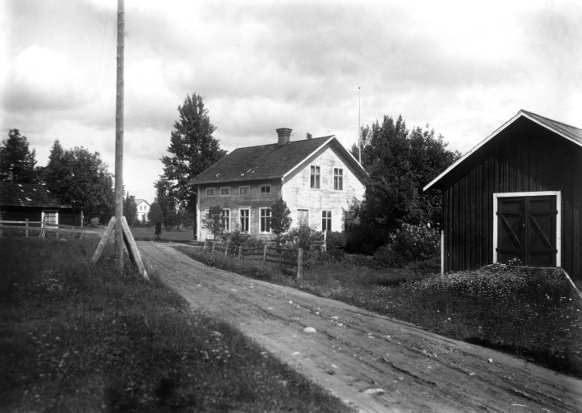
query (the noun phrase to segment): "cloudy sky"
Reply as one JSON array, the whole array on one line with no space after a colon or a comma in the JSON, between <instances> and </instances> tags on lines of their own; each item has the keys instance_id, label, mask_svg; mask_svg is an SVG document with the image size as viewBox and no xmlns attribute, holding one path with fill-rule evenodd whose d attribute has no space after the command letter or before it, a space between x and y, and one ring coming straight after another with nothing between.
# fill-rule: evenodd
<instances>
[{"instance_id":1,"label":"cloudy sky","mask_svg":"<svg viewBox=\"0 0 582 413\"><path fill-rule=\"evenodd\" d=\"M162 172L160 160L169 144L170 133L186 94L202 94L223 149L275 142L275 127L292 127L294 139L303 139L308 131L315 136L335 134L348 149L356 140L358 120L358 86L361 86L361 121L366 125L386 115L404 117L408 127L429 125L449 143L449 147L464 153L523 108L582 128L582 4L578 1L380 1L352 0L328 1L126 0L125 109L125 149L124 180L129 193L153 201L153 183ZM66 149L79 145L100 153L113 173L115 136L116 0L4 0L0 6L0 51L0 127L5 140L9 129L19 129L36 151L39 164L46 164L52 142L58 138Z\"/></svg>"}]
</instances>

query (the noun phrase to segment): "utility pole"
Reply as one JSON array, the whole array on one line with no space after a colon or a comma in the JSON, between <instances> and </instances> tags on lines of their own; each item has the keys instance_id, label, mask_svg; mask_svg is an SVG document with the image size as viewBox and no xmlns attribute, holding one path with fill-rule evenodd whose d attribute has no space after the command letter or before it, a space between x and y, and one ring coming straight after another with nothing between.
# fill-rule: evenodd
<instances>
[{"instance_id":1,"label":"utility pole","mask_svg":"<svg viewBox=\"0 0 582 413\"><path fill-rule=\"evenodd\" d=\"M360 108L360 91L361 87L359 85L358 88L358 133L357 135L359 151L358 149L359 159L360 166L362 163L362 151L361 132L361 128L360 115L361 117Z\"/></svg>"},{"instance_id":2,"label":"utility pole","mask_svg":"<svg viewBox=\"0 0 582 413\"><path fill-rule=\"evenodd\" d=\"M126 219L123 215L123 166L124 100L124 0L118 0L117 29L117 72L116 95L116 133L115 156L115 216L110 221L91 260L92 264L97 264L109 239L114 235L115 245L115 254L120 274L123 274L124 266L124 243L127 248L128 254L131 261L136 264L140 273L144 279L149 281L149 276L140 255L138 247L134 239Z\"/></svg>"},{"instance_id":3,"label":"utility pole","mask_svg":"<svg viewBox=\"0 0 582 413\"><path fill-rule=\"evenodd\" d=\"M115 248L118 266L121 274L123 272L124 264L124 246L122 222L123 212L123 143L124 121L123 113L124 111L124 0L118 0L117 25L117 73L116 96L116 134L115 157L115 216L116 220L115 225Z\"/></svg>"}]
</instances>

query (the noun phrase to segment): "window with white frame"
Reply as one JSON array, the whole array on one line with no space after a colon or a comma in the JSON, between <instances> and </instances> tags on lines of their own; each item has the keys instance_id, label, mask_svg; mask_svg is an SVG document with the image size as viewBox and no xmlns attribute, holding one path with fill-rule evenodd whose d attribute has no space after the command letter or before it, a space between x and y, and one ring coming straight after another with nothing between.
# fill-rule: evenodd
<instances>
[{"instance_id":1,"label":"window with white frame","mask_svg":"<svg viewBox=\"0 0 582 413\"><path fill-rule=\"evenodd\" d=\"M240 186L239 189L239 195L243 196L250 195L250 186Z\"/></svg>"},{"instance_id":2,"label":"window with white frame","mask_svg":"<svg viewBox=\"0 0 582 413\"><path fill-rule=\"evenodd\" d=\"M333 168L333 172L334 176L333 175L334 185L334 190L343 190L343 169L341 168Z\"/></svg>"},{"instance_id":3,"label":"window with white frame","mask_svg":"<svg viewBox=\"0 0 582 413\"><path fill-rule=\"evenodd\" d=\"M230 232L230 209L222 209L222 219L223 231L226 232Z\"/></svg>"},{"instance_id":4,"label":"window with white frame","mask_svg":"<svg viewBox=\"0 0 582 413\"><path fill-rule=\"evenodd\" d=\"M313 189L320 189L320 167L318 166L311 166L310 171L311 169L310 184L310 188Z\"/></svg>"},{"instance_id":5,"label":"window with white frame","mask_svg":"<svg viewBox=\"0 0 582 413\"><path fill-rule=\"evenodd\" d=\"M271 192L271 185L267 184L265 185L261 185L260 188L260 193L263 194L270 194Z\"/></svg>"},{"instance_id":6,"label":"window with white frame","mask_svg":"<svg viewBox=\"0 0 582 413\"><path fill-rule=\"evenodd\" d=\"M230 187L221 187L220 190L220 196L230 196Z\"/></svg>"},{"instance_id":7,"label":"window with white frame","mask_svg":"<svg viewBox=\"0 0 582 413\"><path fill-rule=\"evenodd\" d=\"M332 229L332 211L330 210L323 210L322 213L322 232L331 231Z\"/></svg>"},{"instance_id":8,"label":"window with white frame","mask_svg":"<svg viewBox=\"0 0 582 413\"><path fill-rule=\"evenodd\" d=\"M42 214L42 220L45 224L54 225L58 225L58 212L56 211L43 211Z\"/></svg>"},{"instance_id":9,"label":"window with white frame","mask_svg":"<svg viewBox=\"0 0 582 413\"><path fill-rule=\"evenodd\" d=\"M270 233L271 231L271 209L269 208L260 208L260 232L263 233Z\"/></svg>"},{"instance_id":10,"label":"window with white frame","mask_svg":"<svg viewBox=\"0 0 582 413\"><path fill-rule=\"evenodd\" d=\"M206 188L206 195L207 197L211 197L215 196L215 188Z\"/></svg>"},{"instance_id":11,"label":"window with white frame","mask_svg":"<svg viewBox=\"0 0 582 413\"><path fill-rule=\"evenodd\" d=\"M240 231L243 232L249 232L250 222L250 209L240 209L239 212L239 217Z\"/></svg>"}]
</instances>

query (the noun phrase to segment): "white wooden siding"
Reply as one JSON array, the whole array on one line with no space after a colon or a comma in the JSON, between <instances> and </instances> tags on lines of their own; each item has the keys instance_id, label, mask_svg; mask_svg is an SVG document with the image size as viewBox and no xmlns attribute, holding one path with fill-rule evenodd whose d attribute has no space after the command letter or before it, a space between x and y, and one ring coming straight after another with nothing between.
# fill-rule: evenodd
<instances>
[{"instance_id":1,"label":"white wooden siding","mask_svg":"<svg viewBox=\"0 0 582 413\"><path fill-rule=\"evenodd\" d=\"M286 182L282 185L282 196L291 212L294 227L298 224L298 210L309 210L310 226L321 231L322 221L322 210L332 210L332 231L344 231L344 211L347 211L354 198L359 200L363 199L365 187L342 160L335 150L328 146L318 157L314 159ZM310 180L311 166L320 166L320 189L310 189ZM343 172L343 190L334 190L333 168L341 168Z\"/></svg>"}]
</instances>

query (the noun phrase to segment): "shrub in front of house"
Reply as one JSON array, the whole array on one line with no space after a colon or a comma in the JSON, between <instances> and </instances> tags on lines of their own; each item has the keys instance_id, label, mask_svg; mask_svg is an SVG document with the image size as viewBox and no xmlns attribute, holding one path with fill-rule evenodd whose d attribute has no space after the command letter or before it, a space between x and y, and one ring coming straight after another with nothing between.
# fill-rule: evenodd
<instances>
[{"instance_id":1,"label":"shrub in front of house","mask_svg":"<svg viewBox=\"0 0 582 413\"><path fill-rule=\"evenodd\" d=\"M389 243L379 248L374 255L374 259L375 265L381 268L395 267L402 268L411 263L417 263L432 259L438 256L440 245L440 236L438 230L422 225L413 225L405 223L395 232L389 236ZM430 265L427 262L427 269Z\"/></svg>"}]
</instances>

